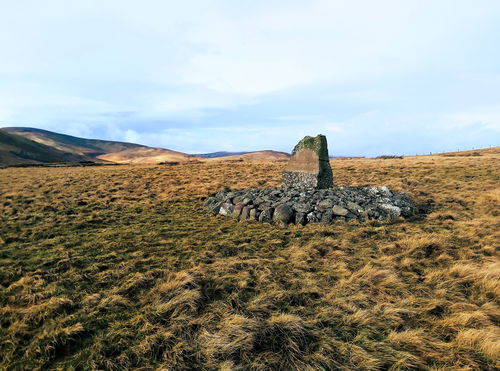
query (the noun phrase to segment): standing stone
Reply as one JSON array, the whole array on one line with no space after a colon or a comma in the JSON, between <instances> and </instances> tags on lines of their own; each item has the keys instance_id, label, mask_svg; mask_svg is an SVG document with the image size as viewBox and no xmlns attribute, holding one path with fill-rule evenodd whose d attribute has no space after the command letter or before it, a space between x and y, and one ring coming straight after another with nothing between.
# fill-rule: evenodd
<instances>
[{"instance_id":1,"label":"standing stone","mask_svg":"<svg viewBox=\"0 0 500 371\"><path fill-rule=\"evenodd\" d=\"M319 135L315 137L306 136L296 145L292 152L292 155L283 174L283 186L286 188L311 189L318 189L331 188L333 185L333 176L329 161L327 142L325 135Z\"/></svg>"}]
</instances>

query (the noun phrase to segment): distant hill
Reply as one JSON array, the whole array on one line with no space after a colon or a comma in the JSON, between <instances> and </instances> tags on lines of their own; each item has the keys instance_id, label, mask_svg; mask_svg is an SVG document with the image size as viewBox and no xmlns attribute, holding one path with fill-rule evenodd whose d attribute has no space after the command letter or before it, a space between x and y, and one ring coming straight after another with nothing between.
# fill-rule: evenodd
<instances>
[{"instance_id":1,"label":"distant hill","mask_svg":"<svg viewBox=\"0 0 500 371\"><path fill-rule=\"evenodd\" d=\"M161 148L141 147L133 148L118 152L101 155L97 157L98 159L120 163L143 164L149 163L172 162L185 162L202 160L202 158L196 156Z\"/></svg>"},{"instance_id":2,"label":"distant hill","mask_svg":"<svg viewBox=\"0 0 500 371\"><path fill-rule=\"evenodd\" d=\"M232 155L228 155L221 157L213 157L204 159L207 161L270 161L285 160L289 159L290 155L288 153L276 151L268 150L263 150L265 151L245 152L241 154Z\"/></svg>"},{"instance_id":3,"label":"distant hill","mask_svg":"<svg viewBox=\"0 0 500 371\"><path fill-rule=\"evenodd\" d=\"M86 139L35 128L23 127L8 127L2 129L9 133L19 135L42 144L55 148L62 151L95 158L101 155L122 151L133 148L149 148L138 144L122 142L92 139Z\"/></svg>"},{"instance_id":4,"label":"distant hill","mask_svg":"<svg viewBox=\"0 0 500 371\"><path fill-rule=\"evenodd\" d=\"M500 154L500 147L496 146L498 147L483 148L481 149L469 150L450 152L446 152L438 154L439 156L450 157L460 157L481 156L491 154Z\"/></svg>"},{"instance_id":5,"label":"distant hill","mask_svg":"<svg viewBox=\"0 0 500 371\"><path fill-rule=\"evenodd\" d=\"M34 164L47 163L70 162L75 162L88 161L89 157L73 153L66 152L38 142L29 139L23 136L12 134L4 130L0 130L0 165L13 165Z\"/></svg>"},{"instance_id":6,"label":"distant hill","mask_svg":"<svg viewBox=\"0 0 500 371\"><path fill-rule=\"evenodd\" d=\"M213 158L226 157L230 156L241 155L249 153L250 152L234 152L221 151L217 152L208 153L200 154L196 154L193 156L197 156L205 158Z\"/></svg>"},{"instance_id":7,"label":"distant hill","mask_svg":"<svg viewBox=\"0 0 500 371\"><path fill-rule=\"evenodd\" d=\"M45 149L50 148L59 152L52 151L52 162L85 161L93 160L98 162L107 161L117 163L128 163L139 164L168 162L213 161L221 160L232 161L270 161L281 160L290 158L287 153L268 150L251 152L227 152L223 151L196 155L192 155L161 148L154 148L138 144L123 142L81 138L40 129L27 127L8 127L2 129L5 133L25 138L30 141L41 145ZM33 152L30 159L31 163L45 162L46 155L42 160L37 159L37 155ZM67 157L69 153L77 157ZM60 154L59 160L55 154ZM67 160L73 158L77 160Z\"/></svg>"}]
</instances>

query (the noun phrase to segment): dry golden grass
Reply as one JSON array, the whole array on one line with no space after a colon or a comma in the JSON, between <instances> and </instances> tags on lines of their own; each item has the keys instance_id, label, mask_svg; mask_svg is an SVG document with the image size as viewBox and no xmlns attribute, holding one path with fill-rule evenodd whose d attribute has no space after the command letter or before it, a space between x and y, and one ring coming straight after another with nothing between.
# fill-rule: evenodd
<instances>
[{"instance_id":1,"label":"dry golden grass","mask_svg":"<svg viewBox=\"0 0 500 371\"><path fill-rule=\"evenodd\" d=\"M428 156L399 159L351 159L331 161L338 185L384 185L409 193L430 212L424 219L413 221L350 223L282 227L209 216L202 208L203 198L225 186L234 188L278 186L284 162L195 163L176 166L136 166L73 168L0 169L0 369L58 369L269 370L421 370L491 370L499 367L500 337L499 200L500 153L491 149L478 156Z\"/></svg>"}]
</instances>

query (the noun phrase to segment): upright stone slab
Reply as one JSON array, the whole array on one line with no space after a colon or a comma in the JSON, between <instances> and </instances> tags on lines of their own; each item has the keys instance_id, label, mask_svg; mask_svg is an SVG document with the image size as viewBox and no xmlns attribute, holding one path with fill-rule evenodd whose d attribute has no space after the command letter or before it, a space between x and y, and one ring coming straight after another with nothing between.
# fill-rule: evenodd
<instances>
[{"instance_id":1,"label":"upright stone slab","mask_svg":"<svg viewBox=\"0 0 500 371\"><path fill-rule=\"evenodd\" d=\"M292 152L292 155L283 174L283 186L286 188L309 189L320 189L331 188L333 185L333 176L329 161L327 142L325 135L319 135L315 137L306 136L296 145Z\"/></svg>"}]
</instances>

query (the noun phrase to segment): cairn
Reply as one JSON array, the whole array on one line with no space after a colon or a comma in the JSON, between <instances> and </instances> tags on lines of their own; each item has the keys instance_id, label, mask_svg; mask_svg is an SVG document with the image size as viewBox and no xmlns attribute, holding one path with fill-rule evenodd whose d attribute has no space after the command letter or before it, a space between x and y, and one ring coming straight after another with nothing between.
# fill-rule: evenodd
<instances>
[{"instance_id":1,"label":"cairn","mask_svg":"<svg viewBox=\"0 0 500 371\"><path fill-rule=\"evenodd\" d=\"M333 175L329 161L326 137L322 135L314 137L305 136L294 148L290 159L283 173L283 183L281 187L260 189L256 188L237 190L224 189L210 196L204 206L214 215L218 214L235 218L239 220L251 220L284 224L294 223L304 225L308 223L320 222L328 224L336 220L344 220L355 219L362 221L369 219L384 220L395 220L401 217L407 218L416 215L418 210L407 194L391 191L387 186L363 187L341 187L333 185Z\"/></svg>"}]
</instances>

